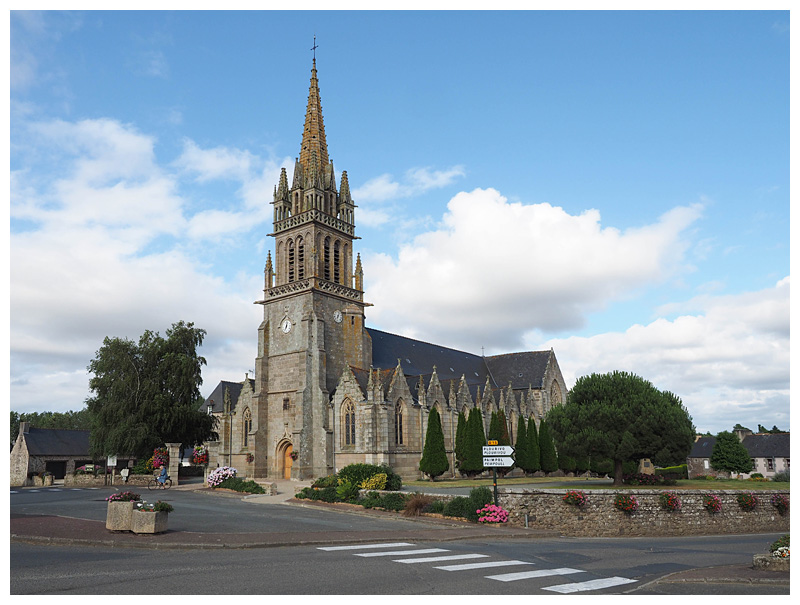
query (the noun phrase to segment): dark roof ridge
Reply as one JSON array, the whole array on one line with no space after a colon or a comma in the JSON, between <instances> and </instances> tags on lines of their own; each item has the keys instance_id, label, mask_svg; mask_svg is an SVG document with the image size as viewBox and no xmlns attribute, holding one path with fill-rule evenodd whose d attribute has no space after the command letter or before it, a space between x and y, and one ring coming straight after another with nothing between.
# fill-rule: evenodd
<instances>
[{"instance_id":1,"label":"dark roof ridge","mask_svg":"<svg viewBox=\"0 0 800 605\"><path fill-rule=\"evenodd\" d=\"M374 328L368 327L369 331L379 332L391 336L403 338L403 339L416 342L433 347L435 347L479 358L482 356L476 354L435 343L429 342L406 336L400 334L392 333Z\"/></svg>"}]
</instances>

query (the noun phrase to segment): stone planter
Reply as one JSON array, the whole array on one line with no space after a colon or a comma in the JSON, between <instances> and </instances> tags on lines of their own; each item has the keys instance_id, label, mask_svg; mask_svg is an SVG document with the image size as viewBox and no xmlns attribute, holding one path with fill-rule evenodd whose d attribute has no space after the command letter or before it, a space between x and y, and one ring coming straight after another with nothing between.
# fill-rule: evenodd
<instances>
[{"instance_id":1,"label":"stone planter","mask_svg":"<svg viewBox=\"0 0 800 605\"><path fill-rule=\"evenodd\" d=\"M107 512L106 529L112 531L131 531L131 519L135 504L135 501L109 501L107 507Z\"/></svg>"},{"instance_id":2,"label":"stone planter","mask_svg":"<svg viewBox=\"0 0 800 605\"><path fill-rule=\"evenodd\" d=\"M789 557L783 558L775 558L769 555L758 554L753 556L753 567L757 569L782 572L790 572L790 561Z\"/></svg>"},{"instance_id":3,"label":"stone planter","mask_svg":"<svg viewBox=\"0 0 800 605\"><path fill-rule=\"evenodd\" d=\"M132 512L131 523L131 532L139 534L152 534L165 532L167 528L168 512L159 511L149 512L137 510Z\"/></svg>"}]
</instances>

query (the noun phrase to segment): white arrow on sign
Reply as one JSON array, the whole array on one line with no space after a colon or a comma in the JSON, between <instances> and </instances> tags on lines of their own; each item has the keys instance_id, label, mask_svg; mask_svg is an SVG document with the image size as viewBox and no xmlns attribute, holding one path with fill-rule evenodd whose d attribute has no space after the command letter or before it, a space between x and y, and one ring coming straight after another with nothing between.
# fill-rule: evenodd
<instances>
[{"instance_id":1,"label":"white arrow on sign","mask_svg":"<svg viewBox=\"0 0 800 605\"><path fill-rule=\"evenodd\" d=\"M514 460L510 457L498 456L493 457L483 457L483 467L509 467L514 464Z\"/></svg>"},{"instance_id":2,"label":"white arrow on sign","mask_svg":"<svg viewBox=\"0 0 800 605\"><path fill-rule=\"evenodd\" d=\"M507 445L503 446L482 446L482 455L487 457L496 456L511 456L515 451L514 447Z\"/></svg>"}]
</instances>

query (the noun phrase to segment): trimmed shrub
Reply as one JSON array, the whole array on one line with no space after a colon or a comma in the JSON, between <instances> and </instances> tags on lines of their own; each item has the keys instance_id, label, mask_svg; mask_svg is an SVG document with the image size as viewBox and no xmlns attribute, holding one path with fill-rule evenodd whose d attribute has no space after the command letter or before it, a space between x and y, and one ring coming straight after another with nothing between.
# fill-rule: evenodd
<instances>
[{"instance_id":1,"label":"trimmed shrub","mask_svg":"<svg viewBox=\"0 0 800 605\"><path fill-rule=\"evenodd\" d=\"M656 475L663 476L668 478L677 480L688 479L688 466L685 464L675 466L665 467L655 469Z\"/></svg>"},{"instance_id":2,"label":"trimmed shrub","mask_svg":"<svg viewBox=\"0 0 800 605\"><path fill-rule=\"evenodd\" d=\"M469 498L462 496L457 496L448 501L444 506L442 513L446 516L457 517L465 517L472 508L472 504Z\"/></svg>"},{"instance_id":3,"label":"trimmed shrub","mask_svg":"<svg viewBox=\"0 0 800 605\"><path fill-rule=\"evenodd\" d=\"M381 499L379 506L387 510L396 511L398 512L404 510L407 498L403 493L396 492L385 493Z\"/></svg>"},{"instance_id":4,"label":"trimmed shrub","mask_svg":"<svg viewBox=\"0 0 800 605\"><path fill-rule=\"evenodd\" d=\"M434 499L424 508L422 512L424 513L443 514L444 509L446 504L444 500L438 499Z\"/></svg>"},{"instance_id":5,"label":"trimmed shrub","mask_svg":"<svg viewBox=\"0 0 800 605\"><path fill-rule=\"evenodd\" d=\"M214 487L234 490L234 491L253 494L264 494L265 492L263 487L252 480L245 480L235 477L230 477L223 480Z\"/></svg>"},{"instance_id":6,"label":"trimmed shrub","mask_svg":"<svg viewBox=\"0 0 800 605\"><path fill-rule=\"evenodd\" d=\"M369 480L374 476L382 473L386 475L387 479L385 489L395 491L401 489L402 485L402 479L387 465L377 465L362 463L355 463L347 466L341 469L337 475L338 479L357 485Z\"/></svg>"},{"instance_id":7,"label":"trimmed shrub","mask_svg":"<svg viewBox=\"0 0 800 605\"><path fill-rule=\"evenodd\" d=\"M379 473L362 482L359 486L361 489L374 490L385 490L388 478L386 473Z\"/></svg>"}]
</instances>

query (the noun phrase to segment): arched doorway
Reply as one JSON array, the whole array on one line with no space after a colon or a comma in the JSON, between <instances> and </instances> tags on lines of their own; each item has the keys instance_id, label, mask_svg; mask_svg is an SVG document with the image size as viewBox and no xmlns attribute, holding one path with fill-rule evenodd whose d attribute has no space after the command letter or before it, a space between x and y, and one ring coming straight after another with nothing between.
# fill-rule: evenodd
<instances>
[{"instance_id":1,"label":"arched doorway","mask_svg":"<svg viewBox=\"0 0 800 605\"><path fill-rule=\"evenodd\" d=\"M293 461L292 456L293 451L293 447L291 443L286 443L283 448L281 457L282 475L283 479L291 479L291 473Z\"/></svg>"}]
</instances>

